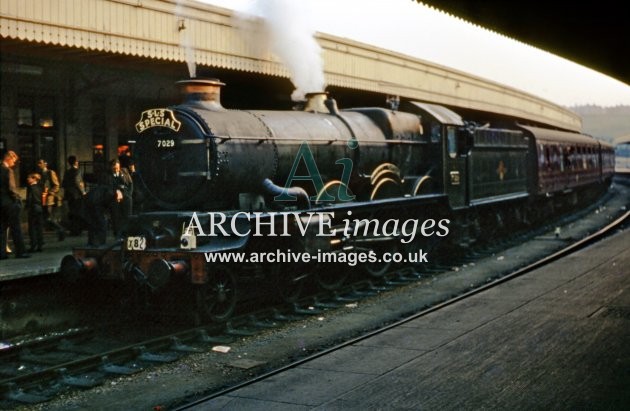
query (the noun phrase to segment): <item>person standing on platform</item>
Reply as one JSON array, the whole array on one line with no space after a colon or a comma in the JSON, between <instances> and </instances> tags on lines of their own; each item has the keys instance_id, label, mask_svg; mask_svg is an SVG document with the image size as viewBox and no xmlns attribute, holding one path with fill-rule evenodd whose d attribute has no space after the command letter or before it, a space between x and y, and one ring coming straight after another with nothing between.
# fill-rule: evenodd
<instances>
[{"instance_id":1,"label":"person standing on platform","mask_svg":"<svg viewBox=\"0 0 630 411\"><path fill-rule=\"evenodd\" d=\"M27 178L26 208L28 217L28 227L30 242L30 247L29 252L41 252L44 243L43 239L44 217L43 192L42 184L40 184L41 176L36 173L30 173Z\"/></svg>"},{"instance_id":2,"label":"person standing on platform","mask_svg":"<svg viewBox=\"0 0 630 411\"><path fill-rule=\"evenodd\" d=\"M107 225L106 212L111 206L114 196L111 186L111 182L103 172L99 172L96 177L96 184L91 188L86 197L86 213L88 221L88 247L100 247L106 244L107 230Z\"/></svg>"},{"instance_id":3,"label":"person standing on platform","mask_svg":"<svg viewBox=\"0 0 630 411\"><path fill-rule=\"evenodd\" d=\"M84 225L84 220L83 199L86 194L85 186L82 175L79 169L79 164L75 155L70 155L67 160L69 166L64 175L62 185L64 189L64 198L68 203L69 213L68 217L70 228L70 233L75 236L80 234Z\"/></svg>"},{"instance_id":4,"label":"person standing on platform","mask_svg":"<svg viewBox=\"0 0 630 411\"><path fill-rule=\"evenodd\" d=\"M129 159L128 162L127 170L131 178L133 191L131 197L131 214L135 215L142 211L143 208L144 196L137 182L138 176L136 169L134 159ZM122 167L122 162L120 167Z\"/></svg>"},{"instance_id":5,"label":"person standing on platform","mask_svg":"<svg viewBox=\"0 0 630 411\"><path fill-rule=\"evenodd\" d=\"M126 229L128 220L131 213L131 196L133 192L133 184L132 179L129 173L126 169L121 168L118 158L110 161L111 172L109 176L110 186L113 191L113 200L111 204L111 219L113 231L115 238L119 239Z\"/></svg>"},{"instance_id":6,"label":"person standing on platform","mask_svg":"<svg viewBox=\"0 0 630 411\"><path fill-rule=\"evenodd\" d=\"M53 170L48 168L48 164L44 159L40 159L37 164L41 176L40 185L42 186L43 194L43 214L45 226L56 231L59 241L63 241L65 238L65 230L54 218L54 209L58 206L60 185L57 173Z\"/></svg>"},{"instance_id":7,"label":"person standing on platform","mask_svg":"<svg viewBox=\"0 0 630 411\"><path fill-rule=\"evenodd\" d=\"M1 234L0 255L0 259L6 259L7 255L6 251L7 239L6 231L9 230L11 234L15 248L16 258L27 258L31 256L26 253L25 246L20 223L20 215L22 204L20 196L17 190L13 169L19 159L17 155L14 151L7 151L0 166L0 228Z\"/></svg>"},{"instance_id":8,"label":"person standing on platform","mask_svg":"<svg viewBox=\"0 0 630 411\"><path fill-rule=\"evenodd\" d=\"M119 156L120 167L128 172L131 178L132 184L132 191L129 197L130 202L129 207L130 214L137 214L142 206L143 197L142 193L138 190L138 186L136 183L136 173L135 162L128 149Z\"/></svg>"}]
</instances>

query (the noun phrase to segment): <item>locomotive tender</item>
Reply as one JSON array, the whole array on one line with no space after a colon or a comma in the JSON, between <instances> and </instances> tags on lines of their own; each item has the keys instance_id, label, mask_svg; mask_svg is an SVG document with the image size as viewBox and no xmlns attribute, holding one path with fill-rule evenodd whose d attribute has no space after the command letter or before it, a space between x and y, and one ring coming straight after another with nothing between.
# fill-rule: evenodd
<instances>
[{"instance_id":1,"label":"locomotive tender","mask_svg":"<svg viewBox=\"0 0 630 411\"><path fill-rule=\"evenodd\" d=\"M443 241L465 247L501 228L534 223L554 208L578 205L604 190L612 178L614 155L612 147L582 134L504 121L502 126L480 125L464 121L461 116L444 106L410 101L404 111L372 107L340 110L324 92L311 95L302 111L225 110L220 103L221 82L215 79L193 79L179 83L187 99L181 105L145 111L136 126L138 133L135 156L141 187L156 209L133 217L122 241L104 248L79 248L62 260L61 272L70 277L83 276L134 282L157 293L176 283L192 284L198 313L213 320L224 320L232 314L237 300L237 287L242 278L273 282L278 292L293 293L308 275L314 274L321 285L329 289L339 285L348 271L348 266L306 264L278 265L209 263L208 253L286 249L311 254L321 252L345 253L360 251L380 252L425 250L435 243L434 230L413 237L413 241L398 241L403 234L400 227L385 234L372 227L388 220L412 218L423 229L441 224ZM217 236L197 235L189 227L208 227L218 212L233 219ZM376 260L362 266L368 275L379 277L386 272L390 264ZM275 226L290 221L288 236L272 236ZM262 218L266 235L249 235ZM362 235L347 236L348 221L352 218L354 232ZM319 224L303 224L314 218ZM284 219L273 219L279 213Z\"/></svg>"}]
</instances>

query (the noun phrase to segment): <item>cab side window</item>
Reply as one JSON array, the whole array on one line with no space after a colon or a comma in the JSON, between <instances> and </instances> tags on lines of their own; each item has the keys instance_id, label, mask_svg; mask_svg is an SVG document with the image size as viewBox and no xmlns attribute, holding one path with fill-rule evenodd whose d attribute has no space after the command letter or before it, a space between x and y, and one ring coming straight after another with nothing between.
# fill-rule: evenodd
<instances>
[{"instance_id":1,"label":"cab side window","mask_svg":"<svg viewBox=\"0 0 630 411\"><path fill-rule=\"evenodd\" d=\"M441 126L440 124L436 122L432 122L430 127L431 133L431 142L434 143L439 143L441 140L441 134L442 136L441 130Z\"/></svg>"},{"instance_id":2,"label":"cab side window","mask_svg":"<svg viewBox=\"0 0 630 411\"><path fill-rule=\"evenodd\" d=\"M456 158L458 152L457 137L456 128L453 126L448 126L447 129L447 145L448 153L451 158Z\"/></svg>"}]
</instances>

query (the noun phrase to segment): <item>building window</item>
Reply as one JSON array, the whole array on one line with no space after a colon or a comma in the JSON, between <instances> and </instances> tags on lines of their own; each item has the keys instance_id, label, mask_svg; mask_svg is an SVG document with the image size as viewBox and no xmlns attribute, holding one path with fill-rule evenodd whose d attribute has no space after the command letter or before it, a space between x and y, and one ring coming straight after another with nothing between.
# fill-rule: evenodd
<instances>
[{"instance_id":1,"label":"building window","mask_svg":"<svg viewBox=\"0 0 630 411\"><path fill-rule=\"evenodd\" d=\"M21 107L19 108L18 109L18 126L21 127L32 127L33 125L33 112L31 108L29 107Z\"/></svg>"},{"instance_id":2,"label":"building window","mask_svg":"<svg viewBox=\"0 0 630 411\"><path fill-rule=\"evenodd\" d=\"M18 146L16 148L21 159L19 165L19 180L24 186L27 174L36 170L36 163L41 158L46 160L51 168L57 170L57 139L58 131L56 127L56 98L52 96L23 94L18 96L17 105Z\"/></svg>"}]
</instances>

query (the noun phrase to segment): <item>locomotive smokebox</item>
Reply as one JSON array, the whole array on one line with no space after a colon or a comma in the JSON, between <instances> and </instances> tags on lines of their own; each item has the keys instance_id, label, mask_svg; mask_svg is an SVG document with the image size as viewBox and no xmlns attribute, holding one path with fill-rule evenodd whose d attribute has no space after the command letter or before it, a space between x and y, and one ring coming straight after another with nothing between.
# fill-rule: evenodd
<instances>
[{"instance_id":1,"label":"locomotive smokebox","mask_svg":"<svg viewBox=\"0 0 630 411\"><path fill-rule=\"evenodd\" d=\"M201 108L212 111L226 111L221 104L220 97L221 87L226 84L215 78L193 78L191 79L178 81L176 84L184 97L184 103L187 104L195 105Z\"/></svg>"}]
</instances>

